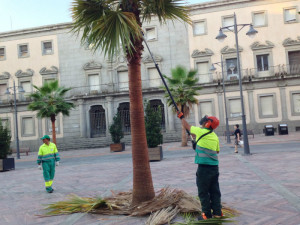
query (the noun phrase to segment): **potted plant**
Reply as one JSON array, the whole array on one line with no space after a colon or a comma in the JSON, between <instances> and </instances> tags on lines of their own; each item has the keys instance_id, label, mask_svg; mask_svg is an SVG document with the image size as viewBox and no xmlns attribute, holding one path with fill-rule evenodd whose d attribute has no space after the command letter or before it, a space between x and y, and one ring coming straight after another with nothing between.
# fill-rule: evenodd
<instances>
[{"instance_id":1,"label":"potted plant","mask_svg":"<svg viewBox=\"0 0 300 225\"><path fill-rule=\"evenodd\" d=\"M111 135L112 140L114 144L110 144L110 150L111 152L115 152L124 151L125 149L125 143L121 143L121 139L125 136L124 135L122 128L122 123L121 118L119 113L118 113L114 116L113 120L113 124L109 127L109 131Z\"/></svg>"},{"instance_id":2,"label":"potted plant","mask_svg":"<svg viewBox=\"0 0 300 225\"><path fill-rule=\"evenodd\" d=\"M10 132L7 126L4 126L1 121L1 118L0 120L0 171L5 171L15 169L15 163L14 158L7 158L8 155L12 155L10 154L12 153L10 148L11 138Z\"/></svg>"},{"instance_id":3,"label":"potted plant","mask_svg":"<svg viewBox=\"0 0 300 225\"><path fill-rule=\"evenodd\" d=\"M146 102L145 117L145 123L146 133L148 148L149 157L149 161L159 161L163 159L163 153L161 144L163 143L163 136L161 132L161 122L162 118L161 113L161 109L159 106L158 111L151 107L149 102Z\"/></svg>"}]
</instances>

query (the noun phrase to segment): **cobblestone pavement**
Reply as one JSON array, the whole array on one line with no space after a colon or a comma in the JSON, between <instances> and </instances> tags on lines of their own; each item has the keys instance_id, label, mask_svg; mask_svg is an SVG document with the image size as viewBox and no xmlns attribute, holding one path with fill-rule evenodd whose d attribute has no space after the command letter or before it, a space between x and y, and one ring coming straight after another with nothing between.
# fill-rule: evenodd
<instances>
[{"instance_id":1,"label":"cobblestone pavement","mask_svg":"<svg viewBox=\"0 0 300 225\"><path fill-rule=\"evenodd\" d=\"M110 194L110 190L119 191L126 191L132 189L132 167L130 146L126 146L126 151L118 153L110 153L108 148L80 150L76 151L60 152L62 160L61 166L57 167L54 185L55 191L52 195L45 192L43 184L42 172L35 165L36 153L32 153L28 156L21 155L21 159L16 161L16 170L0 173L0 225L53 224L72 225L92 225L96 224L111 225L137 225L144 224L146 218L138 218L122 216L109 216L78 214L52 217L38 217L44 213L43 208L45 204L65 199L67 195L72 193L82 196L106 196ZM224 143L224 137L220 137L222 144L220 156L220 183L222 195L222 201L241 212L241 216L237 218L237 224L266 225L270 224L295 225L300 224L300 165L299 161L300 155L300 133L292 133L285 136L275 136L267 137L260 135L249 138L252 155L243 157L241 148L239 154L233 154L233 147ZM195 181L196 166L193 162L194 154L190 147L180 147L180 142L163 144L164 160L157 162L151 162L151 168L155 190L168 186L184 190L189 193L196 196L197 192Z\"/></svg>"}]
</instances>

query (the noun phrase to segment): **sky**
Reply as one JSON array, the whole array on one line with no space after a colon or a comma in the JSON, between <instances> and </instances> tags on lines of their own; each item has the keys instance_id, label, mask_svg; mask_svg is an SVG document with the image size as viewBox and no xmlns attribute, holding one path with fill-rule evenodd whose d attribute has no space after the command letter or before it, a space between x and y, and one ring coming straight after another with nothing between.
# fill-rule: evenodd
<instances>
[{"instance_id":1,"label":"sky","mask_svg":"<svg viewBox=\"0 0 300 225\"><path fill-rule=\"evenodd\" d=\"M14 30L24 29L34 27L67 22L71 22L71 15L69 10L71 5L72 0L0 0L0 32L6 32ZM206 2L212 0L186 0L191 4Z\"/></svg>"}]
</instances>

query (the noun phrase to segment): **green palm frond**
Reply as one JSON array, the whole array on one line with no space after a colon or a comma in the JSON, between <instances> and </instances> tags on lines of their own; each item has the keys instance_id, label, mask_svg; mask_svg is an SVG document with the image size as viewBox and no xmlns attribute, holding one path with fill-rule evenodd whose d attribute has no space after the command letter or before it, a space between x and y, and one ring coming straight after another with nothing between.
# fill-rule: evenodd
<instances>
[{"instance_id":1,"label":"green palm frond","mask_svg":"<svg viewBox=\"0 0 300 225\"><path fill-rule=\"evenodd\" d=\"M177 20L186 22L191 24L191 19L189 18L189 14L188 7L184 6L185 2L186 1L178 0L141 0L142 4L143 21L149 22L151 21L153 17L158 17L159 22L162 23L166 23L167 20L173 20L171 21Z\"/></svg>"},{"instance_id":2,"label":"green palm frond","mask_svg":"<svg viewBox=\"0 0 300 225\"><path fill-rule=\"evenodd\" d=\"M78 35L82 35L81 42L83 44L87 42L91 44L93 50L101 49L104 53L110 57L121 50L125 51L127 50L132 54L134 47L134 41L142 38L140 26L137 22L134 14L130 12L123 12L118 1L106 0L92 0L88 1L78 0L74 0L71 10L72 11L73 23L72 31Z\"/></svg>"}]
</instances>

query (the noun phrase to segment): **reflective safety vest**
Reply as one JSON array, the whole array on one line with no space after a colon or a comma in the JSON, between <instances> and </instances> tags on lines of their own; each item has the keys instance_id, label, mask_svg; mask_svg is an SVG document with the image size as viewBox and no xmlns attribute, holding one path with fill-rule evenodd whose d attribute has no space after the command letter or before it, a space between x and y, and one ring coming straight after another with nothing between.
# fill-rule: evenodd
<instances>
[{"instance_id":1,"label":"reflective safety vest","mask_svg":"<svg viewBox=\"0 0 300 225\"><path fill-rule=\"evenodd\" d=\"M38 155L37 163L40 164L41 162L52 161L52 160L59 161L60 159L59 154L57 148L55 144L50 142L49 145L44 144L40 146L39 150Z\"/></svg>"},{"instance_id":2,"label":"reflective safety vest","mask_svg":"<svg viewBox=\"0 0 300 225\"><path fill-rule=\"evenodd\" d=\"M219 152L220 151L219 142L218 136L213 132L209 134L200 139L197 144L195 152L196 152L195 159L195 163L198 164L213 165L217 165L219 164L217 152ZM206 128L203 128L192 126L190 131L191 133L196 135L196 141L198 140L200 136L206 133L210 132L210 130Z\"/></svg>"}]
</instances>

